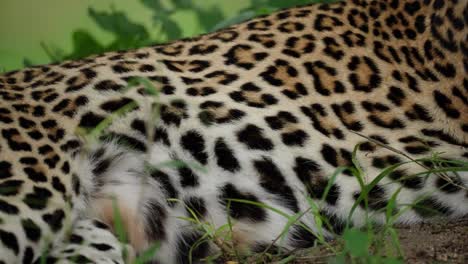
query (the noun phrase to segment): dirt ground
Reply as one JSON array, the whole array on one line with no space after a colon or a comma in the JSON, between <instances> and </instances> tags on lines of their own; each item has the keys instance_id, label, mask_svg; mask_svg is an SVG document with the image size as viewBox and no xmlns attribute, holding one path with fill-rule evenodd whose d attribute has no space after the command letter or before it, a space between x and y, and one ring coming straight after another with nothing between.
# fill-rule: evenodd
<instances>
[{"instance_id":1,"label":"dirt ground","mask_svg":"<svg viewBox=\"0 0 468 264\"><path fill-rule=\"evenodd\" d=\"M452 222L432 224L423 224L418 226L401 228L399 230L401 244L404 251L407 263L459 263L468 263L468 218Z\"/></svg>"},{"instance_id":2,"label":"dirt ground","mask_svg":"<svg viewBox=\"0 0 468 264\"><path fill-rule=\"evenodd\" d=\"M457 221L436 223L432 224L422 224L409 227L397 227L399 235L401 247L404 252L405 259L405 263L416 264L451 263L468 264L468 217ZM303 254L299 254L293 263L297 264L314 263L328 263L329 259L332 255L330 251L324 248L316 248Z\"/></svg>"}]
</instances>

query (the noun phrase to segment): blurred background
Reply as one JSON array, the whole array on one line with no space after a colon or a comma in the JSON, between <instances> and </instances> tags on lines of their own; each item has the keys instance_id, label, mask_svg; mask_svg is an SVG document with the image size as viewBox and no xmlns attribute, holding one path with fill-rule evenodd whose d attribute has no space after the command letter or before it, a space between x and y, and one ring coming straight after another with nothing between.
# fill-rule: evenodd
<instances>
[{"instance_id":1,"label":"blurred background","mask_svg":"<svg viewBox=\"0 0 468 264\"><path fill-rule=\"evenodd\" d=\"M258 15L267 14L280 8L317 2L330 2L330 0L127 0L42 0L38 1L26 0L0 0L0 72L23 68L27 66L80 58L92 54L101 53L106 51L127 49L140 47L212 31L247 19Z\"/></svg>"}]
</instances>

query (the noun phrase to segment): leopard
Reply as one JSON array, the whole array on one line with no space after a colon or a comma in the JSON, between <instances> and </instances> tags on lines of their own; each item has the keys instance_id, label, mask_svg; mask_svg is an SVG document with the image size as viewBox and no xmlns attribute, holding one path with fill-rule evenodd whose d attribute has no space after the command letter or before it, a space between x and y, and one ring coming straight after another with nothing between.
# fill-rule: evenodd
<instances>
[{"instance_id":1,"label":"leopard","mask_svg":"<svg viewBox=\"0 0 468 264\"><path fill-rule=\"evenodd\" d=\"M125 263L158 243L157 253L149 263L196 263L221 250L217 242L206 240L200 226L191 219L219 228L229 225L226 242L241 253L258 252L274 247L291 251L315 246L320 236L331 239L349 227L363 227L369 218L376 224L385 224L390 211L396 224L411 224L465 217L468 213L468 171L442 171L468 160L468 0L349 0L331 3L313 4L284 9L196 37L130 50L109 52L84 58L8 72L0 76L0 263ZM319 224L318 214L330 224Z\"/></svg>"}]
</instances>

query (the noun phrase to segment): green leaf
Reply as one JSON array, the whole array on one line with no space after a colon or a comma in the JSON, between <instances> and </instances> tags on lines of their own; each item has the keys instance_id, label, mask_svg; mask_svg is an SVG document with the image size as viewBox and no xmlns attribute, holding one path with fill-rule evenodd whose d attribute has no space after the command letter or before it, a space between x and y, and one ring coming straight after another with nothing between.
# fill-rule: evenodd
<instances>
[{"instance_id":1,"label":"green leaf","mask_svg":"<svg viewBox=\"0 0 468 264\"><path fill-rule=\"evenodd\" d=\"M147 0L141 0L140 2L145 6L151 9L156 12L169 12L169 11L163 3L163 1Z\"/></svg>"},{"instance_id":2,"label":"green leaf","mask_svg":"<svg viewBox=\"0 0 468 264\"><path fill-rule=\"evenodd\" d=\"M144 26L130 21L125 12L113 10L109 13L105 11L99 11L89 8L88 11L89 16L97 23L99 27L116 35L117 38L123 41L130 39L149 39L149 34Z\"/></svg>"},{"instance_id":3,"label":"green leaf","mask_svg":"<svg viewBox=\"0 0 468 264\"><path fill-rule=\"evenodd\" d=\"M123 220L121 216L120 208L118 206L116 199L112 199L113 214L114 226L115 231L120 242L125 243L127 242L127 235L124 226Z\"/></svg>"},{"instance_id":4,"label":"green leaf","mask_svg":"<svg viewBox=\"0 0 468 264\"><path fill-rule=\"evenodd\" d=\"M207 9L199 9L201 8L194 10L197 12L194 12L199 22L202 27L201 30L205 32L209 32L210 31L221 21L225 20L225 18L221 10L218 6L214 6Z\"/></svg>"},{"instance_id":5,"label":"green leaf","mask_svg":"<svg viewBox=\"0 0 468 264\"><path fill-rule=\"evenodd\" d=\"M245 11L236 16L226 20L222 21L215 25L212 29L212 31L218 30L244 21L249 19L255 17L256 14L255 11L249 10L247 11Z\"/></svg>"},{"instance_id":6,"label":"green leaf","mask_svg":"<svg viewBox=\"0 0 468 264\"><path fill-rule=\"evenodd\" d=\"M150 263L152 259L156 256L157 252L158 251L160 247L160 243L158 242L159 243L155 243L152 245L142 253L140 253L136 260L135 258L134 264L137 264Z\"/></svg>"},{"instance_id":7,"label":"green leaf","mask_svg":"<svg viewBox=\"0 0 468 264\"><path fill-rule=\"evenodd\" d=\"M183 35L182 36L182 31L179 25L175 22L168 18L161 21L161 22L163 29L163 30L166 34L169 40L172 40L181 38Z\"/></svg>"},{"instance_id":8,"label":"green leaf","mask_svg":"<svg viewBox=\"0 0 468 264\"><path fill-rule=\"evenodd\" d=\"M349 229L345 230L343 237L345 241L345 248L349 253L351 255L357 257L362 257L368 255L369 245L370 247L370 242L368 234L361 231L357 229L351 228L353 229Z\"/></svg>"},{"instance_id":9,"label":"green leaf","mask_svg":"<svg viewBox=\"0 0 468 264\"><path fill-rule=\"evenodd\" d=\"M65 60L65 56L63 51L60 49L56 47L50 46L46 44L43 42L41 42L40 45L51 61L57 62Z\"/></svg>"},{"instance_id":10,"label":"green leaf","mask_svg":"<svg viewBox=\"0 0 468 264\"><path fill-rule=\"evenodd\" d=\"M30 67L34 65L34 64L30 59L26 58L25 59L24 57L23 62L24 67ZM0 67L0 72L4 72L4 68L2 67Z\"/></svg>"},{"instance_id":11,"label":"green leaf","mask_svg":"<svg viewBox=\"0 0 468 264\"><path fill-rule=\"evenodd\" d=\"M72 37L73 47L73 51L71 54L67 55L67 59L76 59L80 58L94 54L102 53L104 51L104 47L88 32L84 30L78 30L73 32Z\"/></svg>"}]
</instances>

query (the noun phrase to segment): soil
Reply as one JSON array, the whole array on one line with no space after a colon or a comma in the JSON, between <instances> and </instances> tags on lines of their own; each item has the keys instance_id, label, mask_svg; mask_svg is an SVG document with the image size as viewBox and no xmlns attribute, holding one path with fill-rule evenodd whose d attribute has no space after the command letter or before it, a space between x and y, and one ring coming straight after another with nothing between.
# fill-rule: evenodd
<instances>
[{"instance_id":1,"label":"soil","mask_svg":"<svg viewBox=\"0 0 468 264\"><path fill-rule=\"evenodd\" d=\"M399 228L400 241L405 254L406 263L468 263L468 217L459 221L430 224L424 224L417 226Z\"/></svg>"},{"instance_id":2,"label":"soil","mask_svg":"<svg viewBox=\"0 0 468 264\"><path fill-rule=\"evenodd\" d=\"M397 228L401 247L404 253L404 262L412 264L447 263L453 263L468 264L468 218L464 218L456 221L406 226ZM294 264L312 263L328 263L333 254L326 247L319 247L305 252L297 253Z\"/></svg>"}]
</instances>

